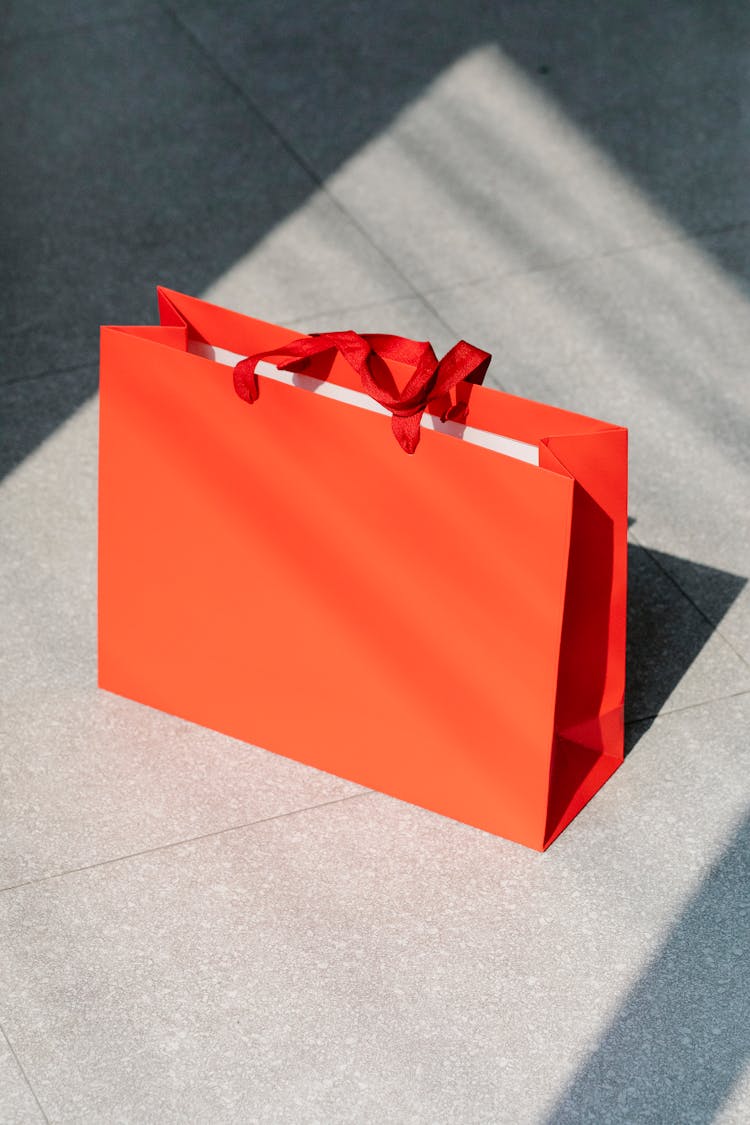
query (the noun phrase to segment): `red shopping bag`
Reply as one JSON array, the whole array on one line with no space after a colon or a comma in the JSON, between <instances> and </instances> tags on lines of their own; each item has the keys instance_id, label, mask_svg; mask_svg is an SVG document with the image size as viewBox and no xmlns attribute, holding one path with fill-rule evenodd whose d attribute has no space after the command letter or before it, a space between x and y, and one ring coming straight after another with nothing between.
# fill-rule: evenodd
<instances>
[{"instance_id":1,"label":"red shopping bag","mask_svg":"<svg viewBox=\"0 0 750 1125\"><path fill-rule=\"evenodd\" d=\"M459 350L433 373L424 347L389 337L314 337L295 344L299 334L162 288L159 293L162 326L102 328L100 419L99 600L99 683L112 691L540 850L547 847L622 762L625 624L627 434L623 428L463 381L481 378L481 363ZM268 352L274 367L237 362ZM428 376L402 410L404 389L418 382Z\"/></svg>"}]
</instances>

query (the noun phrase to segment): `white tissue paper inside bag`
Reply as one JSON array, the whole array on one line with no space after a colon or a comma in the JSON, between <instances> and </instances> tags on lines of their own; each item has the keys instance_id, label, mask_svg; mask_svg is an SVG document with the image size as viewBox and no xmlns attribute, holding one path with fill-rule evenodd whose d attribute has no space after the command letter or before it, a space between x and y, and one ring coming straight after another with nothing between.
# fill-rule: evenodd
<instances>
[{"instance_id":1,"label":"white tissue paper inside bag","mask_svg":"<svg viewBox=\"0 0 750 1125\"><path fill-rule=\"evenodd\" d=\"M439 417L425 412L421 420L421 427L535 465L539 465L539 451L537 446L504 436L471 427L454 421L441 421ZM333 383L290 371L280 370L272 364L262 360L257 363L257 373L288 385L376 413L389 415L389 411L363 392L349 389ZM188 340L188 351L195 354L233 368L244 356L194 340Z\"/></svg>"}]
</instances>

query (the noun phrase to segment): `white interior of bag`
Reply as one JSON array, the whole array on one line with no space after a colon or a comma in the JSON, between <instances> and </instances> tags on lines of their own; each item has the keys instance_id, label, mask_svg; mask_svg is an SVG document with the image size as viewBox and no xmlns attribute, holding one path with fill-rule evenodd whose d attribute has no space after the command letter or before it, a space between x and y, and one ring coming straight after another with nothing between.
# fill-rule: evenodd
<instances>
[{"instance_id":1,"label":"white interior of bag","mask_svg":"<svg viewBox=\"0 0 750 1125\"><path fill-rule=\"evenodd\" d=\"M424 413L421 420L421 427L535 465L539 464L538 446L452 421L443 422L435 415ZM389 415L389 411L363 392L350 389L331 382L292 372L279 369L269 362L259 361L257 367L258 374L318 395L364 409L374 413ZM213 347L202 342L188 339L188 352L233 367L245 357L218 347Z\"/></svg>"}]
</instances>

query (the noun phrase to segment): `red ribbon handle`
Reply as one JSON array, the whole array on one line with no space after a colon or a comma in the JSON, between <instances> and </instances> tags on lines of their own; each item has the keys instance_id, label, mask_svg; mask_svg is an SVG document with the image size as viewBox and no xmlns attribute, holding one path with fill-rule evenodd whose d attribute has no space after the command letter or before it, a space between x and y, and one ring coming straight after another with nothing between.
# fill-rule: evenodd
<instances>
[{"instance_id":1,"label":"red ribbon handle","mask_svg":"<svg viewBox=\"0 0 750 1125\"><path fill-rule=\"evenodd\" d=\"M258 397L257 362L272 356L286 357L287 362L277 365L282 369L295 367L299 360L336 349L358 374L364 391L391 413L393 434L404 451L413 455L419 441L421 419L429 402L443 398L448 402L441 414L442 420L464 418L466 403L449 404L448 393L461 382L478 384L482 382L491 358L490 354L462 340L449 350L439 363L429 342L415 342L399 336L376 334L359 335L351 330L300 337L274 349L254 354L238 362L234 369L234 386L238 396L248 403L254 403ZM414 373L400 392L385 360L404 363L414 367Z\"/></svg>"}]
</instances>

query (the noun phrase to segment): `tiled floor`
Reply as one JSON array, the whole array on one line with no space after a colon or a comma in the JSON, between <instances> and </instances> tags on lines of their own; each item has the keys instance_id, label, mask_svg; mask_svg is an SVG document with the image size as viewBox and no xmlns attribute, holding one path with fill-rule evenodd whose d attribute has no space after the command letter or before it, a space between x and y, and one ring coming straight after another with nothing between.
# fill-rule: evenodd
<instances>
[{"instance_id":1,"label":"tiled floor","mask_svg":"<svg viewBox=\"0 0 750 1125\"><path fill-rule=\"evenodd\" d=\"M748 142L750 14L732 1L618 5L407 0L394 6L182 0L6 4L0 30L2 66L2 474L3 727L0 777L0 1123L423 1123L742 1125L750 1118L750 356ZM493 352L495 385L629 425L632 455L627 763L544 856L96 690L95 686L96 349L98 323L152 323L156 282L300 327L399 331L444 348L460 335Z\"/></svg>"}]
</instances>

